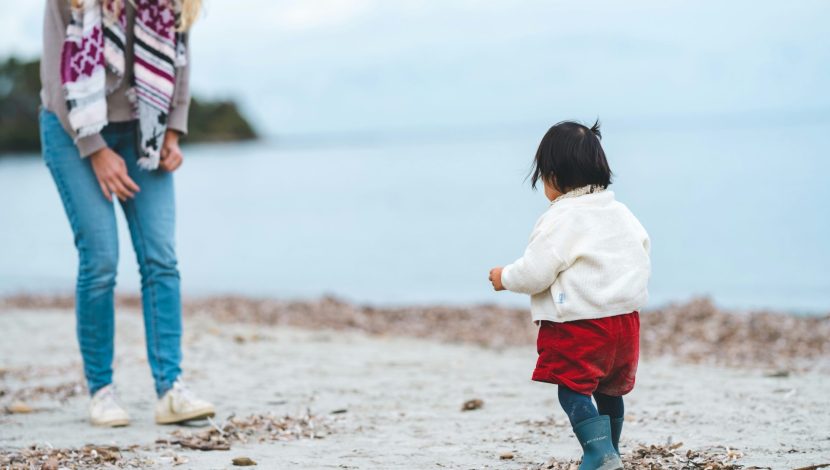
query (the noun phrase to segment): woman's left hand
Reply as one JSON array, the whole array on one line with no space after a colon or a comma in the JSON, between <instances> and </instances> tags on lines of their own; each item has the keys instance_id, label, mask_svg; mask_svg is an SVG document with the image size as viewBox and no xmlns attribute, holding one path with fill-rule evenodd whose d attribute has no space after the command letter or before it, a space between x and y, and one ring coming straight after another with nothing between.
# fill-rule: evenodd
<instances>
[{"instance_id":1,"label":"woman's left hand","mask_svg":"<svg viewBox=\"0 0 830 470\"><path fill-rule=\"evenodd\" d=\"M179 144L179 133L173 130L168 129L165 134L163 145L160 154L160 159L159 168L166 171L171 172L176 170L183 164L183 156Z\"/></svg>"}]
</instances>

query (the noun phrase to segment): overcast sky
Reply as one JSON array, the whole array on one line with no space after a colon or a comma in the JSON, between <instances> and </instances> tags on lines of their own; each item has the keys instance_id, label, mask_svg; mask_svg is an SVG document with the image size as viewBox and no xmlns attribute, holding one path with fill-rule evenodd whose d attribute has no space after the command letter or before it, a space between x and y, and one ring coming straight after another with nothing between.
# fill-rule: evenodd
<instances>
[{"instance_id":1,"label":"overcast sky","mask_svg":"<svg viewBox=\"0 0 830 470\"><path fill-rule=\"evenodd\" d=\"M646 119L663 116L693 117L783 114L797 120L822 118L830 107L830 31L830 2L822 0L788 2L770 1L642 1L564 2L545 0L483 1L464 0L205 0L204 14L192 33L193 89L199 95L235 97L263 130L272 133L315 133L511 125L570 118ZM5 3L0 21L0 55L39 55L43 1L29 0Z\"/></svg>"}]
</instances>

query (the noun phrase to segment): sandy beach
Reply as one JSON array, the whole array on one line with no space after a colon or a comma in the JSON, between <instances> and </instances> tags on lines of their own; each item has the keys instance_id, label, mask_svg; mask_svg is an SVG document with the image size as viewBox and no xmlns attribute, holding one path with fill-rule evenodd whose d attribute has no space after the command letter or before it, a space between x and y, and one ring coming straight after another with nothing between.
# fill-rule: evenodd
<instances>
[{"instance_id":1,"label":"sandy beach","mask_svg":"<svg viewBox=\"0 0 830 470\"><path fill-rule=\"evenodd\" d=\"M0 303L0 358L0 468L107 468L236 468L232 460L247 457L263 468L500 468L512 469L569 468L580 453L563 412L559 409L554 387L529 381L535 358L532 326L525 311L489 306L382 309L352 305L329 298L307 303L233 298L193 300L186 303L184 348L186 377L193 388L216 403L219 412L213 423L161 427L152 423L154 395L144 347L143 328L136 298L122 299L117 313L116 382L134 422L128 428L99 429L87 425L86 400L70 298L16 297ZM628 468L817 468L830 463L830 372L829 317L799 317L769 313L720 312L709 301L701 300L643 314L643 351L637 387L628 398L622 448ZM195 450L197 446L230 450Z\"/></svg>"}]
</instances>

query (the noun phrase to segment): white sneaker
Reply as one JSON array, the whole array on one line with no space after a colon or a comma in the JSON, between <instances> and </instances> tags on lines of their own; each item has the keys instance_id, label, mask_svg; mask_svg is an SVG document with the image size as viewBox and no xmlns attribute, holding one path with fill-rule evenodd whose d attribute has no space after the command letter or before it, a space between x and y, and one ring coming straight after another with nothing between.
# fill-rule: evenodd
<instances>
[{"instance_id":1,"label":"white sneaker","mask_svg":"<svg viewBox=\"0 0 830 470\"><path fill-rule=\"evenodd\" d=\"M194 396L181 379L178 378L171 389L167 391L157 403L155 413L155 420L157 424L170 424L211 417L215 416L215 411L214 407L211 403Z\"/></svg>"},{"instance_id":2,"label":"white sneaker","mask_svg":"<svg viewBox=\"0 0 830 470\"><path fill-rule=\"evenodd\" d=\"M121 405L114 385L110 384L96 391L91 400L89 407L90 419L93 425L99 426L114 427L127 426L131 418Z\"/></svg>"}]
</instances>

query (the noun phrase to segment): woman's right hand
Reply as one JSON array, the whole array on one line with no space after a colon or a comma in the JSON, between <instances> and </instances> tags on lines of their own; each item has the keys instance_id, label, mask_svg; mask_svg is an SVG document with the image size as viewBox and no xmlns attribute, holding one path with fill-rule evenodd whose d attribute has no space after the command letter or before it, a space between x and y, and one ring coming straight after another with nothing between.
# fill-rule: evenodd
<instances>
[{"instance_id":1,"label":"woman's right hand","mask_svg":"<svg viewBox=\"0 0 830 470\"><path fill-rule=\"evenodd\" d=\"M136 183L129 177L127 170L126 164L122 157L107 146L90 155L91 163L101 189L105 197L111 202L113 192L122 202L133 197L140 189Z\"/></svg>"}]
</instances>

